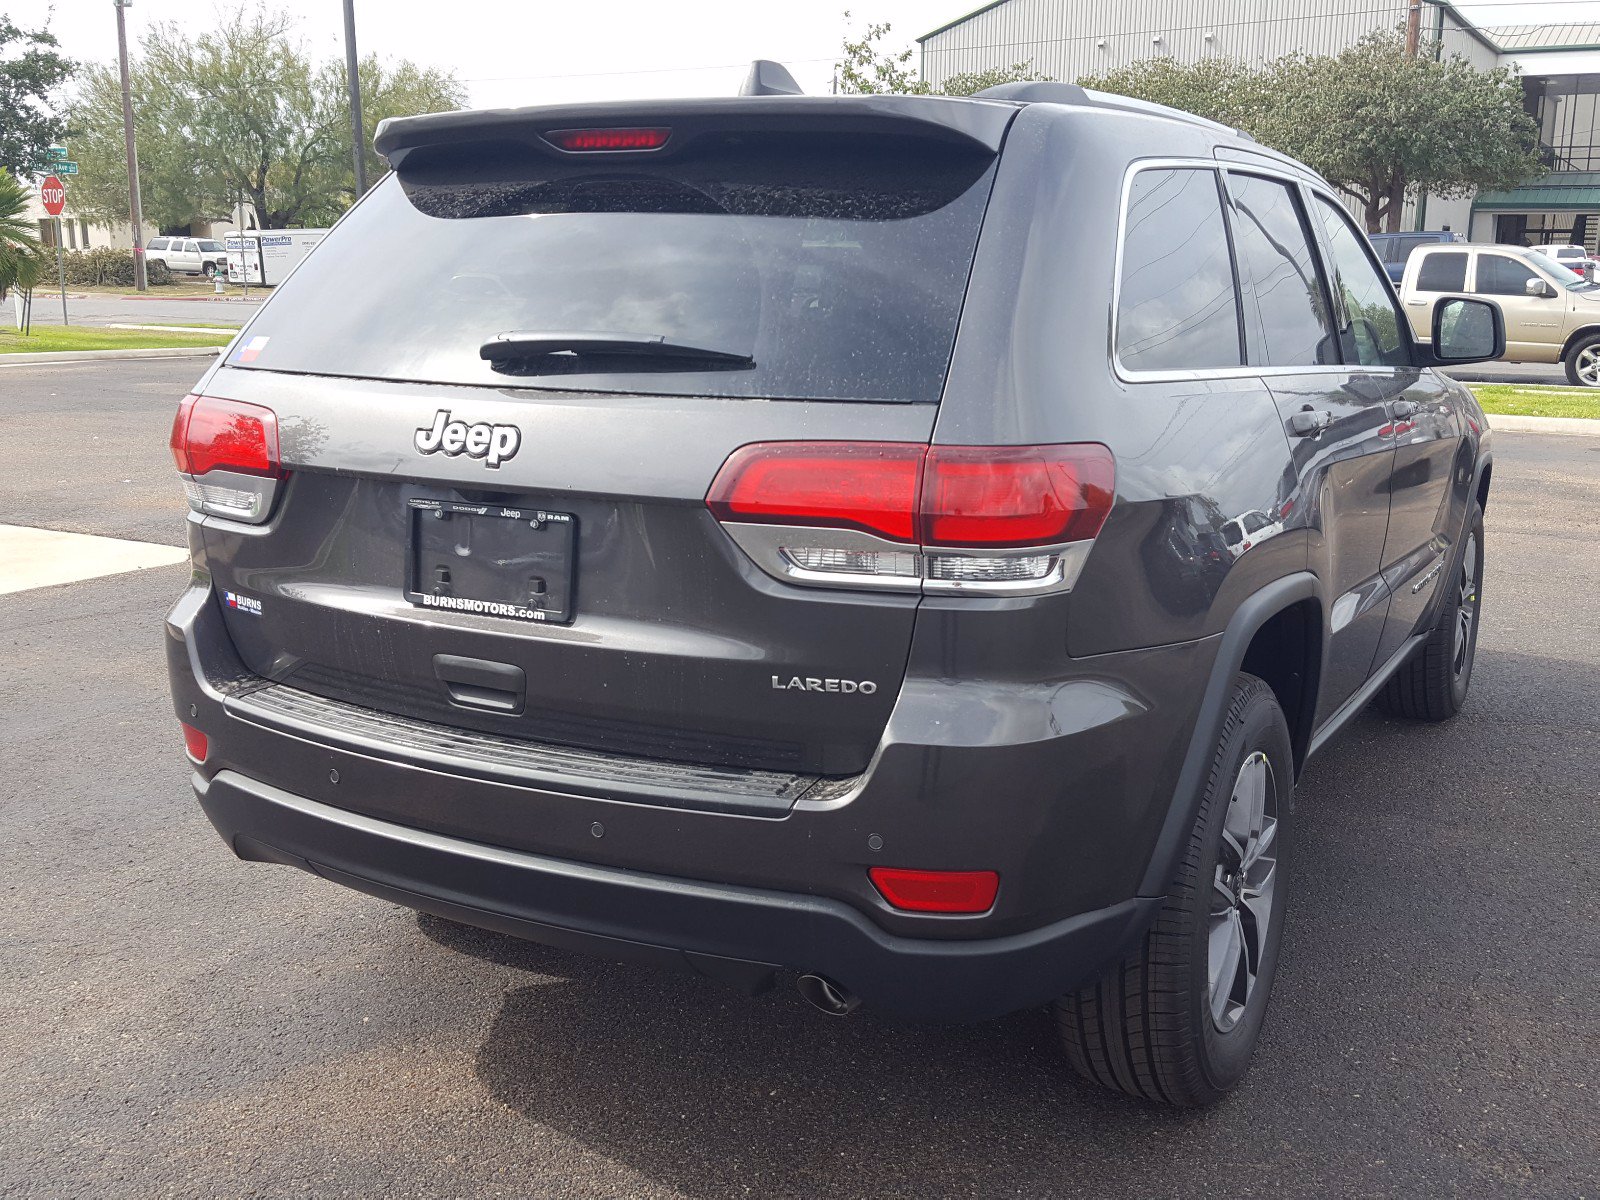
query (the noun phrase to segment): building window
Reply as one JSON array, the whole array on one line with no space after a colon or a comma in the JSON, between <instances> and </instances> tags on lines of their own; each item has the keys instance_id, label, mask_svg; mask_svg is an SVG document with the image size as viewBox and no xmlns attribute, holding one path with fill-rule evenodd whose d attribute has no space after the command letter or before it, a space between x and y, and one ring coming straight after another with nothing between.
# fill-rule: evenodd
<instances>
[{"instance_id":1,"label":"building window","mask_svg":"<svg viewBox=\"0 0 1600 1200\"><path fill-rule=\"evenodd\" d=\"M1600 133L1596 130L1600 115L1600 75L1563 75L1524 79L1525 109L1538 125L1541 157L1553 171L1600 171Z\"/></svg>"},{"instance_id":2,"label":"building window","mask_svg":"<svg viewBox=\"0 0 1600 1200\"><path fill-rule=\"evenodd\" d=\"M79 221L81 240L81 247L84 249L90 249L89 223L86 218L80 218Z\"/></svg>"}]
</instances>

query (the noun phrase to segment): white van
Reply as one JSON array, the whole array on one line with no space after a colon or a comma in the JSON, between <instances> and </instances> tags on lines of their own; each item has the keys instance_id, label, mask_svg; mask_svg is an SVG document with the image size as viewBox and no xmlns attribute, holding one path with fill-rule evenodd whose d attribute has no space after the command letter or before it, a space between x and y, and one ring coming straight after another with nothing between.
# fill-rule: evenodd
<instances>
[{"instance_id":1,"label":"white van","mask_svg":"<svg viewBox=\"0 0 1600 1200\"><path fill-rule=\"evenodd\" d=\"M246 233L231 233L225 236L228 279L230 283L275 287L327 235L328 229L286 229L282 230L257 230Z\"/></svg>"}]
</instances>

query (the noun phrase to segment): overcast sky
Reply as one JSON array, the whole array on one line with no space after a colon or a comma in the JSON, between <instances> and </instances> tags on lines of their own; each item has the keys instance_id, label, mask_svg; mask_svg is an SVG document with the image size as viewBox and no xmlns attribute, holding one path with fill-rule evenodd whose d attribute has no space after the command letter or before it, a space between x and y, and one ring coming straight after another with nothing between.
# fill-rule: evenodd
<instances>
[{"instance_id":1,"label":"overcast sky","mask_svg":"<svg viewBox=\"0 0 1600 1200\"><path fill-rule=\"evenodd\" d=\"M360 49L451 69L468 85L473 106L497 106L609 98L732 94L750 60L761 56L787 62L807 92L826 92L843 33L868 21L891 23L894 42L912 45L916 37L979 6L979 0L427 0L356 0ZM116 56L115 18L112 0L0 0L0 9L26 28L49 21L68 56L109 62ZM1600 21L1600 0L1514 0L1491 4L1468 1L1457 5L1478 24ZM201 29L254 0L137 0L127 14L133 41L153 22L171 19ZM271 0L271 9L298 15L304 40L323 56L342 56L342 0ZM841 13L848 6L855 17L848 25Z\"/></svg>"}]
</instances>

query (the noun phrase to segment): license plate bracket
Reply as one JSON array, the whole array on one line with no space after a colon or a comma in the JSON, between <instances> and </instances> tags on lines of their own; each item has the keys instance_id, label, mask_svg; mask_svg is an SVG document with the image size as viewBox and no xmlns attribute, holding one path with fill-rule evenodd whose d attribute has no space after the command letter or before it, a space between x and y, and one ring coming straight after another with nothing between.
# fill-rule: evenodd
<instances>
[{"instance_id":1,"label":"license plate bracket","mask_svg":"<svg viewBox=\"0 0 1600 1200\"><path fill-rule=\"evenodd\" d=\"M544 623L569 624L574 618L576 520L573 515L534 508L471 504L415 498L409 500L410 542L407 568L407 598L421 607Z\"/></svg>"}]
</instances>

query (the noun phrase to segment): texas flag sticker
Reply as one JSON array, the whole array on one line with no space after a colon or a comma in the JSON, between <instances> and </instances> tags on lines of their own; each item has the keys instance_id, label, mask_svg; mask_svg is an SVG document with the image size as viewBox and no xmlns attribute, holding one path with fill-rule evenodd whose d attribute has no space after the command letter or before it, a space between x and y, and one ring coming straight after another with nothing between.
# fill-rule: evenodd
<instances>
[{"instance_id":1,"label":"texas flag sticker","mask_svg":"<svg viewBox=\"0 0 1600 1200\"><path fill-rule=\"evenodd\" d=\"M266 346L271 338L267 336L256 336L241 344L234 352L231 357L231 361L237 363L248 363L254 361Z\"/></svg>"}]
</instances>

